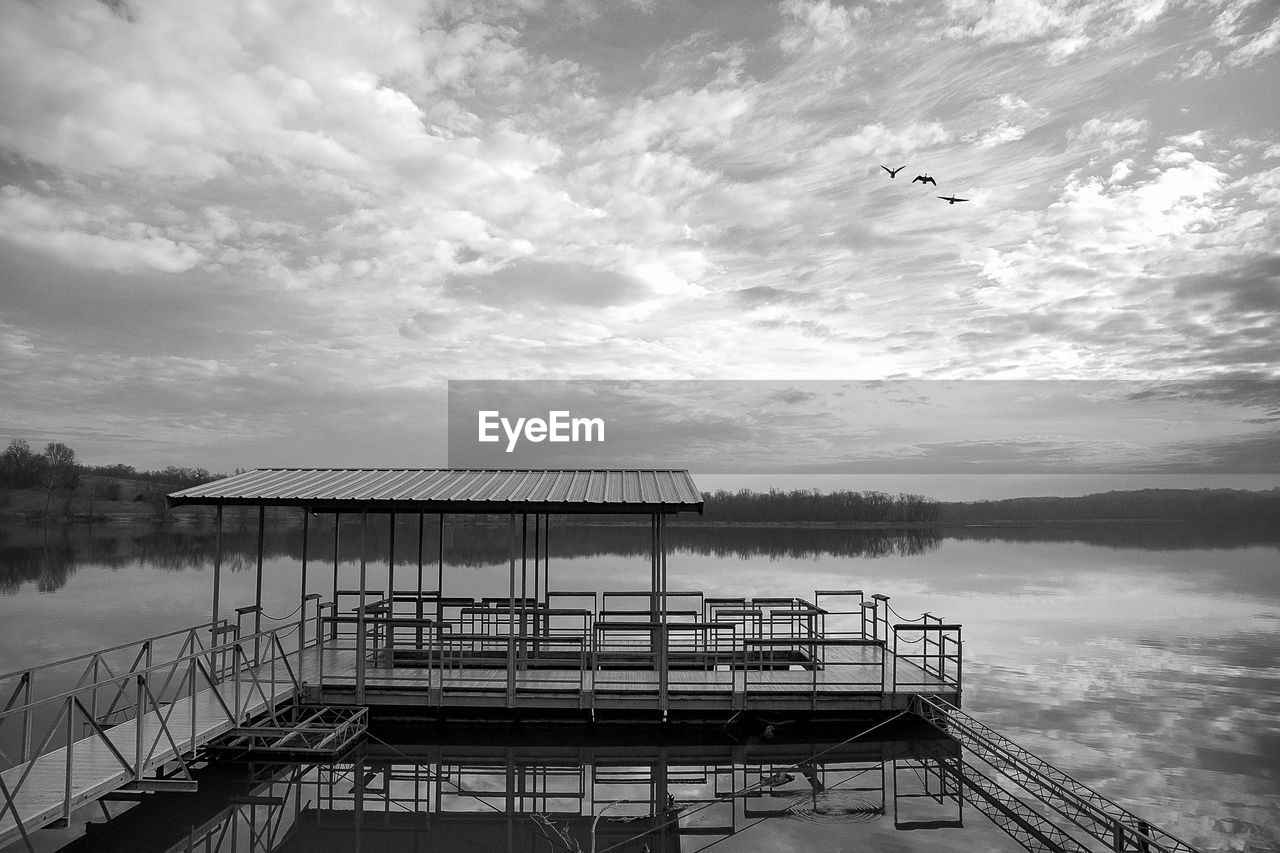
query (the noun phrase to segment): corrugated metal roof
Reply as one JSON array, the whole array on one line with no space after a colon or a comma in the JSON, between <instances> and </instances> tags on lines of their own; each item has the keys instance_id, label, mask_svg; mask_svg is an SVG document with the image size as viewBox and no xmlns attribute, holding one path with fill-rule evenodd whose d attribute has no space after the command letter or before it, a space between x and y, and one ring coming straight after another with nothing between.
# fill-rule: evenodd
<instances>
[{"instance_id":1,"label":"corrugated metal roof","mask_svg":"<svg viewBox=\"0 0 1280 853\"><path fill-rule=\"evenodd\" d=\"M273 468L253 470L167 495L169 505L292 505L328 510L411 511L467 513L544 512L670 512L702 510L702 496L687 470L647 469L327 469Z\"/></svg>"}]
</instances>

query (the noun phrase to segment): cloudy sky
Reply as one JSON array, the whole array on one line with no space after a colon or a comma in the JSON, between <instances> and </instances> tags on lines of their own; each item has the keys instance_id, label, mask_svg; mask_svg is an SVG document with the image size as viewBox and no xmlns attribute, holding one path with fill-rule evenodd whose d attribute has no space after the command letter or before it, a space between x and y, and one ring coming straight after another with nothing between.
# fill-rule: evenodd
<instances>
[{"instance_id":1,"label":"cloudy sky","mask_svg":"<svg viewBox=\"0 0 1280 853\"><path fill-rule=\"evenodd\" d=\"M1221 381L1224 392L1280 375L1280 98L1280 10L1274 0L877 0L863 3L622 0L366 0L360 3L198 2L191 0L0 0L0 440L67 441L86 462L198 466L444 464L447 379L1092 379ZM1248 415L1277 423L1275 402Z\"/></svg>"}]
</instances>

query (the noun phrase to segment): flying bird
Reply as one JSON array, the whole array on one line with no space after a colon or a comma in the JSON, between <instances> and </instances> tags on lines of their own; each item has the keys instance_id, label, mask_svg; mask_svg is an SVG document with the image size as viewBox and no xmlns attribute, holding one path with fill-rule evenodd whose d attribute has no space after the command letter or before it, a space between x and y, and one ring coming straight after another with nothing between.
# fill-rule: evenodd
<instances>
[{"instance_id":1,"label":"flying bird","mask_svg":"<svg viewBox=\"0 0 1280 853\"><path fill-rule=\"evenodd\" d=\"M936 186L936 180L926 175L918 175L912 180L912 184L918 181L927 184L932 184Z\"/></svg>"},{"instance_id":2,"label":"flying bird","mask_svg":"<svg viewBox=\"0 0 1280 853\"><path fill-rule=\"evenodd\" d=\"M938 198L946 201L952 205L957 202L965 202L969 199L955 197L954 195L951 196L938 196Z\"/></svg>"},{"instance_id":3,"label":"flying bird","mask_svg":"<svg viewBox=\"0 0 1280 853\"><path fill-rule=\"evenodd\" d=\"M881 164L881 168L888 172L891 178L896 178L896 174L904 168L906 165L900 166L896 169L890 169L882 165Z\"/></svg>"}]
</instances>

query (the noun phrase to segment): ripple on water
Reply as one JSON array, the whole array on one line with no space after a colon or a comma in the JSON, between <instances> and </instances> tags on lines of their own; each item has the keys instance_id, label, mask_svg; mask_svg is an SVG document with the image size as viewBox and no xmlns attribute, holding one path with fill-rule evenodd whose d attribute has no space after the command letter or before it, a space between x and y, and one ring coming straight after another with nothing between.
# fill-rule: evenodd
<instances>
[{"instance_id":1,"label":"ripple on water","mask_svg":"<svg viewBox=\"0 0 1280 853\"><path fill-rule=\"evenodd\" d=\"M811 822L858 822L872 820L883 814L883 807L875 804L855 791L826 790L819 793L807 795L787 807L785 811L788 817Z\"/></svg>"}]
</instances>

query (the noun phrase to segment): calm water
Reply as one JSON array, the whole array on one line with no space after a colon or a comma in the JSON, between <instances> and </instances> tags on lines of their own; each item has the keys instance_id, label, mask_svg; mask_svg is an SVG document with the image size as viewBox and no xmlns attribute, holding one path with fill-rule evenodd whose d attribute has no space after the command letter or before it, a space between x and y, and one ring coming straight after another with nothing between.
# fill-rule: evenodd
<instances>
[{"instance_id":1,"label":"calm water","mask_svg":"<svg viewBox=\"0 0 1280 853\"><path fill-rule=\"evenodd\" d=\"M1205 850L1280 851L1280 538L1274 531L1109 526L1077 529L964 531L952 534L900 536L858 531L671 528L670 587L723 595L809 595L813 590L856 587L889 594L896 613L912 618L925 611L965 624L965 709L1069 773ZM196 530L0 528L0 673L209 619L213 534ZM874 772L859 764L823 766L825 799L794 811L813 787L797 771L765 805L745 795L706 809L706 821L740 821L716 846L726 850L820 849L1013 850L1020 849L966 805L965 829L895 830L893 784L882 813L867 812L867 794L838 794L850 774L895 776L891 763ZM552 529L552 588L639 589L647 585L646 530ZM446 530L445 594L507 594L506 531ZM460 810L492 811L489 799L467 787L493 784L493 754L475 779L465 774L474 756L420 756L402 744L399 753L372 756L392 793L417 789L403 775L471 780L455 790L433 782ZM667 788L680 801L701 801L759 782L765 761L696 756L683 763L664 758L680 780ZM267 533L263 609L283 618L296 608L300 587L301 530L272 527ZM253 600L255 531L252 524L226 532L222 616ZM619 798L638 802L601 814L597 827L612 832L630 821L653 820L668 804L605 792L589 799L580 813L591 816ZM312 526L308 591L332 590L333 523L322 519ZM417 521L397 527L396 588L417 586ZM339 545L339 586L353 587L358 569L358 529L344 524ZM572 761L553 756L524 762L565 786L598 755ZM636 760L618 784L651 790L653 762L636 749ZM586 838L577 818L553 829L524 826L524 832L568 834L547 849L567 849ZM423 535L425 587L435 587L436 531L429 524ZM331 827L338 835L308 842L312 850L354 849L353 828ZM370 550L369 578L385 590L388 561ZM295 792L319 803L323 780L314 771ZM350 803L356 790L349 766L332 797ZM713 833L678 842L691 851L718 839ZM799 750L817 754L821 739L805 736ZM747 829L756 808L777 812ZM59 832L44 832L43 843L55 848ZM360 795L379 797L374 779ZM301 809L298 826L316 817Z\"/></svg>"}]
</instances>

